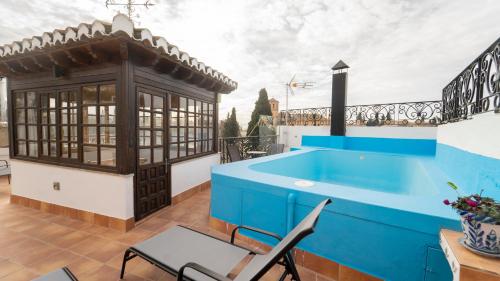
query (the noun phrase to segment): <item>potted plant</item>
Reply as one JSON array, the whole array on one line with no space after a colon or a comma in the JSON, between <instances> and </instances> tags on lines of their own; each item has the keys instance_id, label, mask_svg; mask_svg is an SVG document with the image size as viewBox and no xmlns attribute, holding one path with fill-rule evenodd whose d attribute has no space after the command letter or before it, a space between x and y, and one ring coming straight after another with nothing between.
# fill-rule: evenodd
<instances>
[{"instance_id":1,"label":"potted plant","mask_svg":"<svg viewBox=\"0 0 500 281\"><path fill-rule=\"evenodd\" d=\"M487 255L500 257L500 203L489 197L482 196L482 192L478 194L463 196L458 192L458 186L451 182L447 184L457 192L459 198L455 201L444 200L444 204L449 205L458 212L461 218L461 222L464 234L462 242L466 248L469 248L475 252L487 254Z\"/></svg>"}]
</instances>

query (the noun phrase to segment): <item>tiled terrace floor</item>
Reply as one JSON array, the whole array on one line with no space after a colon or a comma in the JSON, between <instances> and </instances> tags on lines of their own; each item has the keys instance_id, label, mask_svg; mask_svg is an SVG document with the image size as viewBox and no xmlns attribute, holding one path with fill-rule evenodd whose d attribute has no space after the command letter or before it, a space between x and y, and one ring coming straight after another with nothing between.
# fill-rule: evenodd
<instances>
[{"instance_id":1,"label":"tiled terrace floor","mask_svg":"<svg viewBox=\"0 0 500 281\"><path fill-rule=\"evenodd\" d=\"M67 218L16 205L9 204L9 186L6 179L0 178L0 281L13 280L29 280L63 266L68 266L80 280L118 280L120 268L124 251L128 246L148 238L172 226L179 224L187 225L218 236L223 236L219 233L208 228L209 219L208 213L210 190L204 191L172 207L168 207L142 222L129 232L123 233ZM125 280L174 280L176 279L139 258L128 261ZM320 275L299 267L303 280L328 280ZM275 267L265 276L264 280L277 280L282 271L282 268Z\"/></svg>"}]
</instances>

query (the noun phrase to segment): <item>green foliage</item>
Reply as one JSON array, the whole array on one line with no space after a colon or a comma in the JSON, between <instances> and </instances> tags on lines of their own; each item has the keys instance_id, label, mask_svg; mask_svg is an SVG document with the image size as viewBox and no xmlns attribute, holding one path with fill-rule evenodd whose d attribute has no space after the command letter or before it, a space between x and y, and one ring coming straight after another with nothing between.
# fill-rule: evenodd
<instances>
[{"instance_id":1,"label":"green foliage","mask_svg":"<svg viewBox=\"0 0 500 281\"><path fill-rule=\"evenodd\" d=\"M233 107L230 116L229 113L224 123L224 127L222 133L222 137L225 138L232 137L236 137L240 136L240 127L236 117L236 111L234 107Z\"/></svg>"},{"instance_id":2,"label":"green foliage","mask_svg":"<svg viewBox=\"0 0 500 281\"><path fill-rule=\"evenodd\" d=\"M255 107L252 113L250 122L248 124L247 132L247 136L259 136L259 130L258 125L260 116L263 115L269 116L272 115L271 107L269 103L268 96L267 92L265 88L263 88L259 91L259 95L258 99L255 104Z\"/></svg>"},{"instance_id":3,"label":"green foliage","mask_svg":"<svg viewBox=\"0 0 500 281\"><path fill-rule=\"evenodd\" d=\"M461 196L458 192L458 186L452 182L447 182L447 184L459 194L459 195L456 201L451 202L448 200L444 200L445 205L451 205L452 208L458 211L464 211L468 212L472 216L469 218L495 224L500 224L500 202L496 202L493 198L482 196L482 191L480 194L476 194L467 196Z\"/></svg>"}]
</instances>

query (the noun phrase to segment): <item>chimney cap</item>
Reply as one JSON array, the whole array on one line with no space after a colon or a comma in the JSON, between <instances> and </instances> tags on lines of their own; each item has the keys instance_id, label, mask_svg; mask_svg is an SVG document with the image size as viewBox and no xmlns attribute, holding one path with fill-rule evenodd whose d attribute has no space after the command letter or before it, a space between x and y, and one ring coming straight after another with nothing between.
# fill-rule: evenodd
<instances>
[{"instance_id":1,"label":"chimney cap","mask_svg":"<svg viewBox=\"0 0 500 281\"><path fill-rule=\"evenodd\" d=\"M346 63L341 60L339 60L332 68L333 71L345 69L349 68L349 67Z\"/></svg>"}]
</instances>

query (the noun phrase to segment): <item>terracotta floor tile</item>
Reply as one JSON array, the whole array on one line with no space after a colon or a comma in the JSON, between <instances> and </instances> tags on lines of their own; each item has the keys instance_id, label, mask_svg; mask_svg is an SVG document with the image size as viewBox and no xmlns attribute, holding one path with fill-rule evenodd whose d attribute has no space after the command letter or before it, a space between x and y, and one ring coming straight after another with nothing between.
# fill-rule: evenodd
<instances>
[{"instance_id":1,"label":"terracotta floor tile","mask_svg":"<svg viewBox=\"0 0 500 281\"><path fill-rule=\"evenodd\" d=\"M60 251L60 252L42 259L29 265L29 268L33 269L36 272L40 274L45 274L52 271L65 266L73 262L74 262L81 257L75 254L68 251Z\"/></svg>"},{"instance_id":2,"label":"terracotta floor tile","mask_svg":"<svg viewBox=\"0 0 500 281\"><path fill-rule=\"evenodd\" d=\"M83 274L80 278L81 280L88 281L102 281L119 280L119 270L113 268L106 265L103 265L97 270L92 273L87 274ZM145 280L132 274L127 274L123 280L136 281L142 281Z\"/></svg>"},{"instance_id":3,"label":"terracotta floor tile","mask_svg":"<svg viewBox=\"0 0 500 281\"><path fill-rule=\"evenodd\" d=\"M39 275L35 273L28 269L23 269L18 271L17 271L4 277L0 278L0 281L29 281L33 279L38 277Z\"/></svg>"},{"instance_id":4,"label":"terracotta floor tile","mask_svg":"<svg viewBox=\"0 0 500 281\"><path fill-rule=\"evenodd\" d=\"M82 276L85 274L89 275L94 273L102 267L103 265L102 263L85 257L79 257L78 259L68 264L67 266L75 276Z\"/></svg>"},{"instance_id":5,"label":"terracotta floor tile","mask_svg":"<svg viewBox=\"0 0 500 281\"><path fill-rule=\"evenodd\" d=\"M124 252L127 247L125 244L119 243L106 239L101 238L96 236L91 236L86 239L80 243L69 249L74 252L91 258L104 263L108 261L115 256L119 254Z\"/></svg>"},{"instance_id":6,"label":"terracotta floor tile","mask_svg":"<svg viewBox=\"0 0 500 281\"><path fill-rule=\"evenodd\" d=\"M118 241L125 244L130 246L135 244L141 241L143 241L153 236L155 232L138 228L135 228L130 231L125 233L122 233L120 237L118 237L117 241Z\"/></svg>"},{"instance_id":7,"label":"terracotta floor tile","mask_svg":"<svg viewBox=\"0 0 500 281\"><path fill-rule=\"evenodd\" d=\"M24 266L28 266L53 255L60 253L61 251L60 249L50 245L46 244L45 244L41 246L40 246L35 249L26 251L23 251L19 254L14 257L11 258L11 260Z\"/></svg>"},{"instance_id":8,"label":"terracotta floor tile","mask_svg":"<svg viewBox=\"0 0 500 281\"><path fill-rule=\"evenodd\" d=\"M72 231L59 237L56 237L49 241L49 243L58 247L63 248L69 248L74 246L90 236L90 234L86 232L75 230Z\"/></svg>"},{"instance_id":9,"label":"terracotta floor tile","mask_svg":"<svg viewBox=\"0 0 500 281\"><path fill-rule=\"evenodd\" d=\"M10 261L6 259L2 259L4 260L0 260L0 278L4 277L15 272L23 269L23 266L16 263Z\"/></svg>"}]
</instances>

